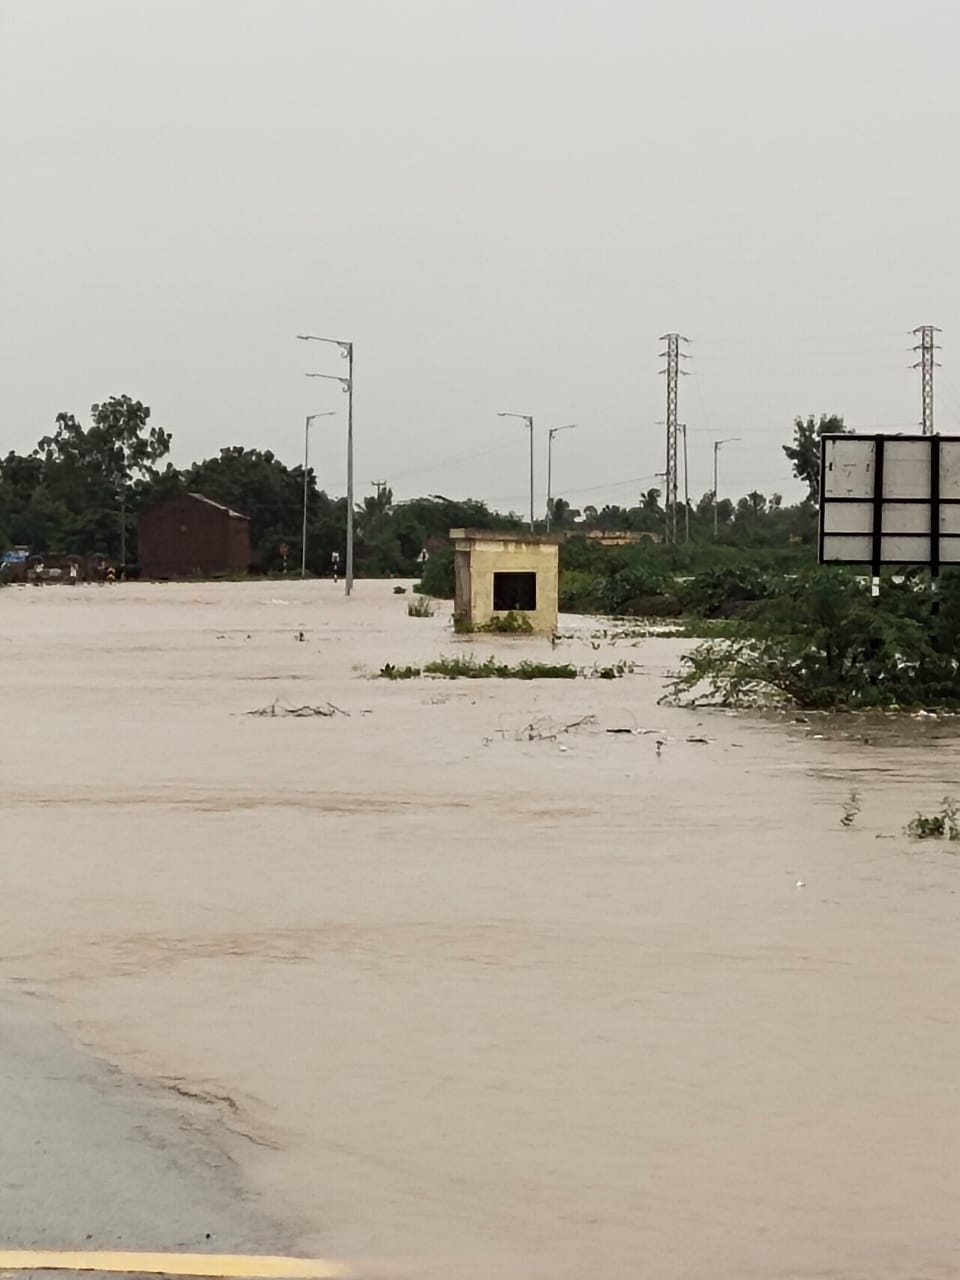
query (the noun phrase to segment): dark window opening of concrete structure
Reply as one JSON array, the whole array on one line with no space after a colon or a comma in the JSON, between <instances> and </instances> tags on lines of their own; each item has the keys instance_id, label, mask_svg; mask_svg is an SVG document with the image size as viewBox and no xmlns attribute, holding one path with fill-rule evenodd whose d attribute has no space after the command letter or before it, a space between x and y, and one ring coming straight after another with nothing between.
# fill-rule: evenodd
<instances>
[{"instance_id":1,"label":"dark window opening of concrete structure","mask_svg":"<svg viewBox=\"0 0 960 1280\"><path fill-rule=\"evenodd\" d=\"M493 611L535 611L537 607L536 572L494 572L493 577Z\"/></svg>"}]
</instances>

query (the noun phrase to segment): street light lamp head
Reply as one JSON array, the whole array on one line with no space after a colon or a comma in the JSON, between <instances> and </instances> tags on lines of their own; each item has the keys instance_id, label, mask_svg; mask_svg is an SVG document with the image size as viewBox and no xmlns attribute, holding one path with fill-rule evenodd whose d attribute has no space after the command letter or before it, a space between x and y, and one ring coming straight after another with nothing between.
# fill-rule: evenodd
<instances>
[{"instance_id":1,"label":"street light lamp head","mask_svg":"<svg viewBox=\"0 0 960 1280\"><path fill-rule=\"evenodd\" d=\"M348 341L332 339L316 335L301 334L297 334L296 339L308 341L310 340L323 342L338 346L342 358L350 358L352 354L353 343Z\"/></svg>"},{"instance_id":2,"label":"street light lamp head","mask_svg":"<svg viewBox=\"0 0 960 1280\"><path fill-rule=\"evenodd\" d=\"M341 385L341 390L346 393L349 393L351 385L349 378L313 372L307 372L304 376L336 381Z\"/></svg>"}]
</instances>

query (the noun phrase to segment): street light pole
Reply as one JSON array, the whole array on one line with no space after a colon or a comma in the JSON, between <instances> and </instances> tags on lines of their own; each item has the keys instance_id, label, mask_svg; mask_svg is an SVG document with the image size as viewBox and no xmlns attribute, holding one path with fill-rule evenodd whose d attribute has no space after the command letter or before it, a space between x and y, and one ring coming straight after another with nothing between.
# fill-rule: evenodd
<instances>
[{"instance_id":1,"label":"street light pole","mask_svg":"<svg viewBox=\"0 0 960 1280\"><path fill-rule=\"evenodd\" d=\"M307 541L308 493L309 443L309 432L311 424L316 418L324 416L333 416L336 412L331 410L307 415L305 419L304 472L303 485L303 511L302 534L301 579L305 578L306 569Z\"/></svg>"},{"instance_id":2,"label":"street light pole","mask_svg":"<svg viewBox=\"0 0 960 1280\"><path fill-rule=\"evenodd\" d=\"M561 431L576 428L577 424L572 423L548 429L548 452L547 485L546 532L550 533L553 519L552 473L552 451L554 436Z\"/></svg>"},{"instance_id":3,"label":"street light pole","mask_svg":"<svg viewBox=\"0 0 960 1280\"><path fill-rule=\"evenodd\" d=\"M718 538L719 530L718 505L718 474L719 452L721 446L730 443L737 442L741 439L737 437L735 438L727 438L714 441L714 470L713 493L714 521L714 538Z\"/></svg>"},{"instance_id":4,"label":"street light pole","mask_svg":"<svg viewBox=\"0 0 960 1280\"><path fill-rule=\"evenodd\" d=\"M512 412L498 412L498 416L518 418L524 422L529 430L530 436L529 459L529 521L531 533L535 531L534 463L534 416Z\"/></svg>"},{"instance_id":5,"label":"street light pole","mask_svg":"<svg viewBox=\"0 0 960 1280\"><path fill-rule=\"evenodd\" d=\"M348 361L348 373L346 378L318 373L310 373L305 376L325 378L339 382L343 390L348 396L347 458L347 500L345 593L348 597L352 594L354 575L354 466L353 419L354 353L353 341L338 340L312 335L297 335L298 339L318 341L338 346L341 356Z\"/></svg>"}]
</instances>

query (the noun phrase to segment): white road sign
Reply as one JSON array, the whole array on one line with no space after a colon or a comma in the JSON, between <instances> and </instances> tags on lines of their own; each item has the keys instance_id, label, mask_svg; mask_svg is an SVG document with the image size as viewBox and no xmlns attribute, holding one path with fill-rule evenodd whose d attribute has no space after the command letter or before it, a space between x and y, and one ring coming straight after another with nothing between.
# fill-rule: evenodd
<instances>
[{"instance_id":1,"label":"white road sign","mask_svg":"<svg viewBox=\"0 0 960 1280\"><path fill-rule=\"evenodd\" d=\"M827 435L821 441L820 524L819 559L821 563L869 564L875 576L883 566L929 566L935 574L943 564L960 564L960 437L884 435Z\"/></svg>"}]
</instances>

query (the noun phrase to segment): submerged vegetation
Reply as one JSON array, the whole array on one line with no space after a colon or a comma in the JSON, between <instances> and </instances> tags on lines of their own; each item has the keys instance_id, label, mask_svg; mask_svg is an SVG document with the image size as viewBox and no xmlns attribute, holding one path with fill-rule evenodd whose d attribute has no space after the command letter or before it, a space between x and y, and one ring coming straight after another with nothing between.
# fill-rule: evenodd
<instances>
[{"instance_id":1,"label":"submerged vegetation","mask_svg":"<svg viewBox=\"0 0 960 1280\"><path fill-rule=\"evenodd\" d=\"M931 839L945 839L951 842L960 842L960 806L954 798L947 796L941 801L941 810L931 815L917 814L906 827L905 832L909 837L920 840Z\"/></svg>"},{"instance_id":2,"label":"submerged vegetation","mask_svg":"<svg viewBox=\"0 0 960 1280\"><path fill-rule=\"evenodd\" d=\"M569 663L550 663L525 660L515 664L499 662L491 656L484 660L469 655L445 657L428 662L422 666L385 664L379 672L379 677L391 680L405 680L428 676L450 679L512 679L527 680L593 678L609 680L620 678L634 670L633 665L626 662L583 669Z\"/></svg>"},{"instance_id":3,"label":"submerged vegetation","mask_svg":"<svg viewBox=\"0 0 960 1280\"><path fill-rule=\"evenodd\" d=\"M428 662L421 667L413 666L395 666L387 662L380 670L381 677L393 680L401 680L427 676L435 676L451 679L511 678L524 680L541 679L575 679L581 672L572 664L543 663L526 660L513 665L496 661L493 657L481 660L471 656L444 657Z\"/></svg>"},{"instance_id":4,"label":"submerged vegetation","mask_svg":"<svg viewBox=\"0 0 960 1280\"><path fill-rule=\"evenodd\" d=\"M534 628L528 616L524 613L511 610L506 613L495 615L486 623L476 628L478 632L497 634L531 634Z\"/></svg>"},{"instance_id":5,"label":"submerged vegetation","mask_svg":"<svg viewBox=\"0 0 960 1280\"><path fill-rule=\"evenodd\" d=\"M783 580L778 594L756 601L743 613L736 638L707 640L682 659L681 669L669 686L665 701L689 705L745 706L786 704L806 709L853 709L925 707L960 708L960 575L945 574L936 594L923 574L885 578L878 598L872 598L869 583L847 570L824 568Z\"/></svg>"}]
</instances>

